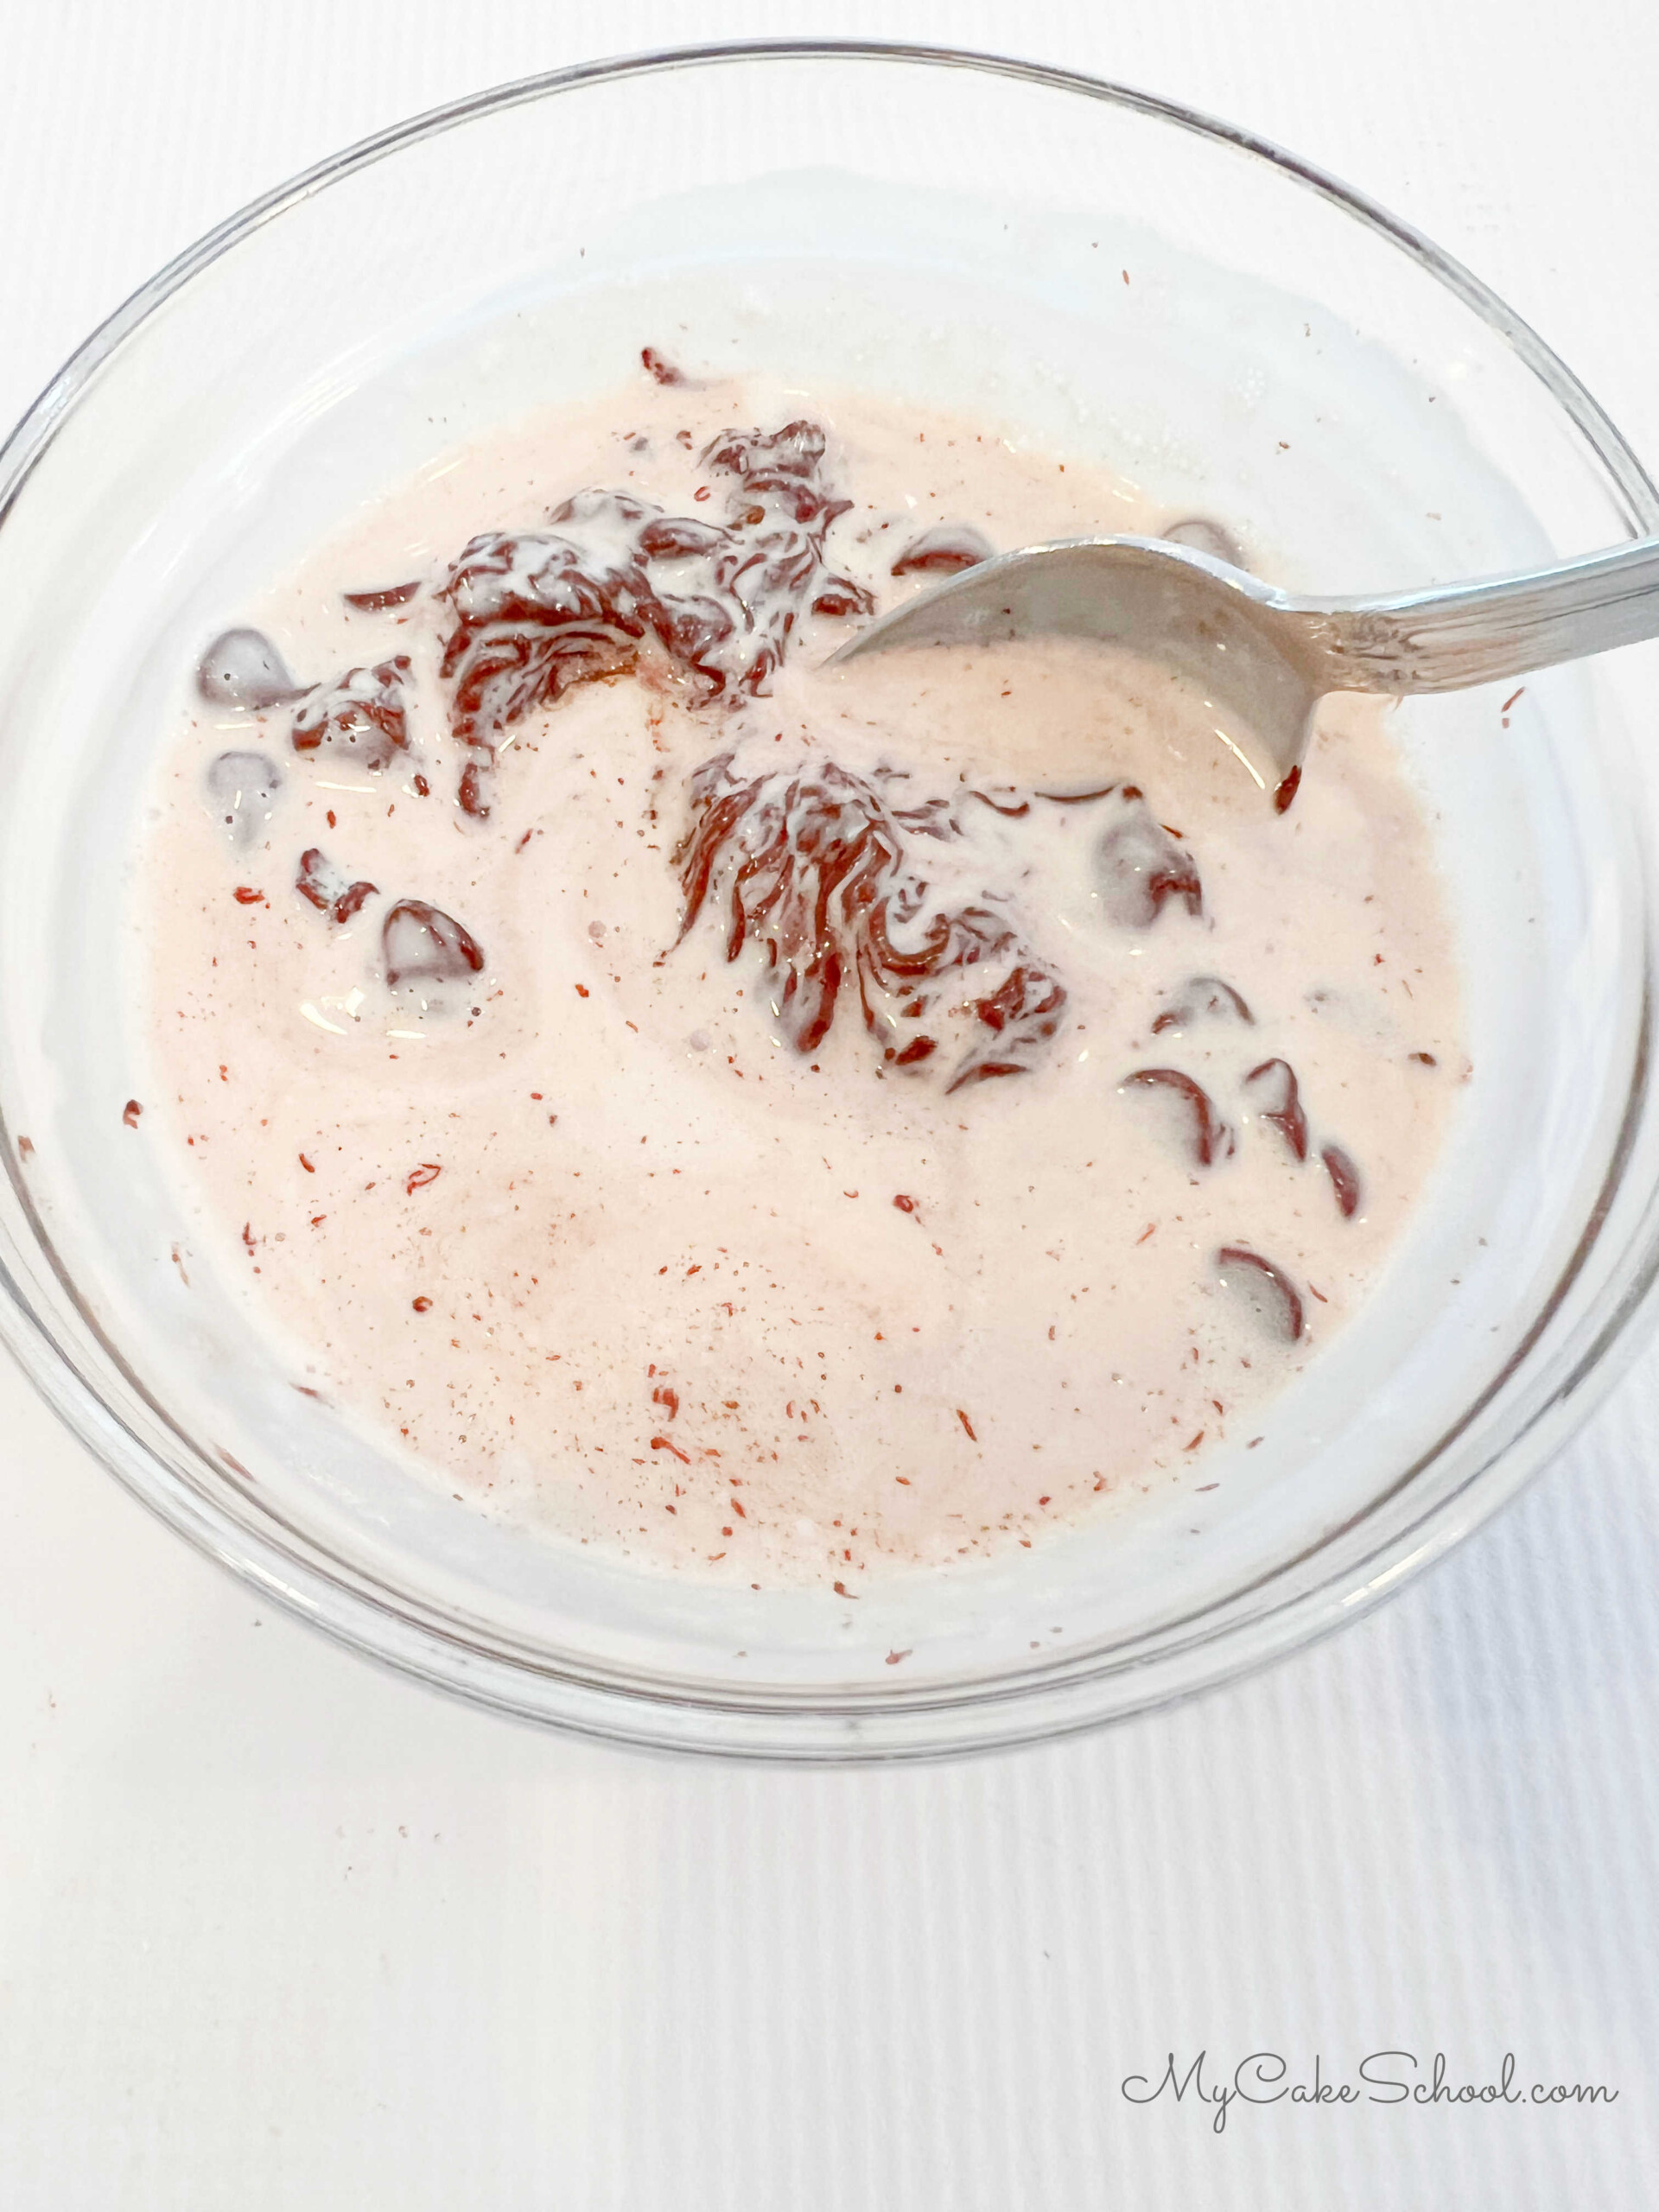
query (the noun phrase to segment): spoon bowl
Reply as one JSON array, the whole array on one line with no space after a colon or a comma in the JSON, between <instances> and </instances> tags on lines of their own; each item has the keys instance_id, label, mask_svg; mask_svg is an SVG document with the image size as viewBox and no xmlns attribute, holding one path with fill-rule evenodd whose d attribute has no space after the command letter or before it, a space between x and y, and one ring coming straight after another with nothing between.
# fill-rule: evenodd
<instances>
[{"instance_id":1,"label":"spoon bowl","mask_svg":"<svg viewBox=\"0 0 1659 2212\"><path fill-rule=\"evenodd\" d=\"M1130 647L1196 682L1221 740L1281 811L1295 797L1319 698L1334 690L1402 696L1467 689L1659 635L1659 539L1646 539L1536 571L1384 596L1324 600L1291 595L1192 545L1126 535L1061 540L993 556L915 597L867 628L830 658L830 667L899 646L991 645L1026 635L1058 635Z\"/></svg>"},{"instance_id":2,"label":"spoon bowl","mask_svg":"<svg viewBox=\"0 0 1659 2212\"><path fill-rule=\"evenodd\" d=\"M1300 768L1323 685L1299 648L1297 631L1281 617L1292 602L1261 580L1197 549L1156 539L1123 536L1060 541L994 556L911 600L849 640L831 659L831 667L899 646L987 645L1028 635L1062 635L1134 649L1181 672L1197 684L1220 741L1237 756L1260 789L1277 794Z\"/></svg>"}]
</instances>

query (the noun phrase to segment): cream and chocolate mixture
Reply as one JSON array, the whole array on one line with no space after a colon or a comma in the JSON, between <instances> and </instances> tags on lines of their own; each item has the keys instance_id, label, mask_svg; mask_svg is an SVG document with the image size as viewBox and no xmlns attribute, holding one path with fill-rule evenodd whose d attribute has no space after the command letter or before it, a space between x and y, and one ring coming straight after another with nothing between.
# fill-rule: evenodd
<instances>
[{"instance_id":1,"label":"cream and chocolate mixture","mask_svg":"<svg viewBox=\"0 0 1659 2212\"><path fill-rule=\"evenodd\" d=\"M238 1272L298 1383L372 1427L449 1492L643 1563L753 1584L839 1583L990 1555L1176 1478L1197 1482L1361 1301L1427 1179L1460 1071L1457 983L1427 830L1374 702L1332 701L1295 804L1277 811L1218 739L1196 690L1130 655L1053 640L905 652L826 671L826 656L875 612L996 548L1105 529L1157 533L1175 520L1101 469L870 397L691 380L649 348L637 385L448 454L308 560L207 649L164 768L137 911L151 964L157 1126L181 1163L182 1242Z\"/></svg>"}]
</instances>

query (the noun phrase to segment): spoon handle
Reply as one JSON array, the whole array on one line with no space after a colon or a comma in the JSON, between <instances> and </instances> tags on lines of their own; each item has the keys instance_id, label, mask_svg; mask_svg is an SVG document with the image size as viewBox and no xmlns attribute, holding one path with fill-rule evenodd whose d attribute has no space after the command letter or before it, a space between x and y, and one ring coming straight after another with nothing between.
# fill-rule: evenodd
<instances>
[{"instance_id":1,"label":"spoon handle","mask_svg":"<svg viewBox=\"0 0 1659 2212\"><path fill-rule=\"evenodd\" d=\"M1648 539L1567 562L1548 570L1403 594L1295 607L1324 688L1404 695L1462 690L1659 636L1659 539Z\"/></svg>"}]
</instances>

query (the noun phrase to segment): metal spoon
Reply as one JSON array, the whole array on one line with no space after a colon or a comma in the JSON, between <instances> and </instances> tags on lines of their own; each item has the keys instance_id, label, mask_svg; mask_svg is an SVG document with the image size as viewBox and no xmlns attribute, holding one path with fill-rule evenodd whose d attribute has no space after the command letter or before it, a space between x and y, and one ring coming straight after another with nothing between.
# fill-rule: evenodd
<instances>
[{"instance_id":1,"label":"metal spoon","mask_svg":"<svg viewBox=\"0 0 1659 2212\"><path fill-rule=\"evenodd\" d=\"M1644 540L1534 572L1375 597L1320 600L1291 595L1190 544L1127 536L1065 540L993 556L908 601L841 647L830 667L899 645L989 644L1037 632L1125 645L1195 679L1217 719L1217 732L1282 811L1295 794L1319 698L1334 690L1404 696L1454 690L1503 679L1659 635L1659 539Z\"/></svg>"}]
</instances>

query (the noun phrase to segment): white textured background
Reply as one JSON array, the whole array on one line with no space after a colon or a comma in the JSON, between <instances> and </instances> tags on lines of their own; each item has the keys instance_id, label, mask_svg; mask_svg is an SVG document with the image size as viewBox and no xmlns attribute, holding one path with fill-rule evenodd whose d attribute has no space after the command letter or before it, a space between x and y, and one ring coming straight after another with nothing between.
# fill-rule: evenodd
<instances>
[{"instance_id":1,"label":"white textured background","mask_svg":"<svg viewBox=\"0 0 1659 2212\"><path fill-rule=\"evenodd\" d=\"M261 1608L146 1517L0 1370L0 2207L6 2212L1075 2212L1262 2208L1262 2212L1645 2212L1659 2195L1659 1998L1656 1997L1659 1357L1649 1357L1585 1437L1508 1516L1376 1619L1240 1689L1090 1741L945 1770L818 1775L665 1764L543 1738L381 1676ZM1650 114L1659 35L1652 0L1166 0L1154 6L971 0L645 0L607 14L551 0L0 0L0 414L13 417L88 327L162 262L237 204L338 146L420 108L536 67L661 41L819 30L986 44L1125 79L1256 127L1365 187L1467 258L1565 352L1652 464L1659 451L1659 149ZM1387 2046L1485 2080L1512 2050L1522 2080L1607 2082L1618 2100L1598 2109L1273 2108L1234 2113L1219 2139L1192 2106L1126 2104L1119 2082L1205 2046L1223 2067L1262 2047L1341 2075Z\"/></svg>"}]
</instances>

